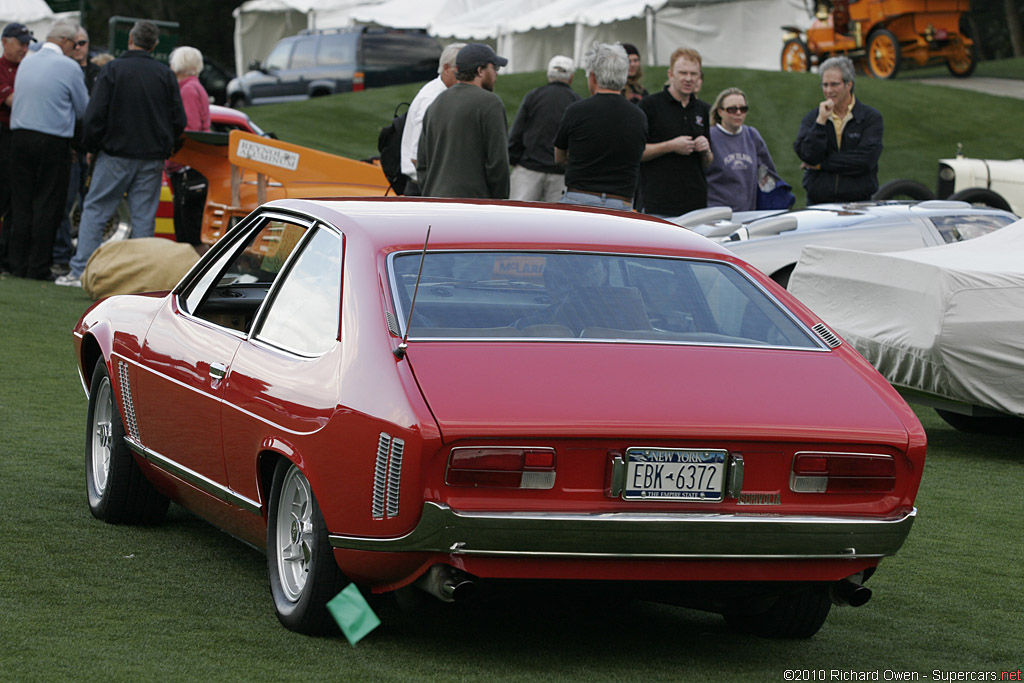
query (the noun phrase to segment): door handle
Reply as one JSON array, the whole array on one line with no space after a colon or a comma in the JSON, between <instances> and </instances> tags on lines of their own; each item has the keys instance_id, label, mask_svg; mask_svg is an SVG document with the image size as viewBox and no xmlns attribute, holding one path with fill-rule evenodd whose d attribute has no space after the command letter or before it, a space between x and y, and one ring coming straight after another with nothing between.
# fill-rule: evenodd
<instances>
[{"instance_id":1,"label":"door handle","mask_svg":"<svg viewBox=\"0 0 1024 683\"><path fill-rule=\"evenodd\" d=\"M220 381L227 375L227 366L221 363L211 363L209 367L209 377L215 381Z\"/></svg>"}]
</instances>

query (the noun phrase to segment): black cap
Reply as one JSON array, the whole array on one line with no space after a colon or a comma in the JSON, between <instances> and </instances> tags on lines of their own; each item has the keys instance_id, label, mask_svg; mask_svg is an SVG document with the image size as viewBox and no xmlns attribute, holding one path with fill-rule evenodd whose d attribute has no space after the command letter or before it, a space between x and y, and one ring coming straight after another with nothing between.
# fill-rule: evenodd
<instances>
[{"instance_id":1,"label":"black cap","mask_svg":"<svg viewBox=\"0 0 1024 683\"><path fill-rule=\"evenodd\" d=\"M2 33L2 38L17 38L21 43L36 42L34 35L25 25L18 23L10 23L5 26Z\"/></svg>"},{"instance_id":2,"label":"black cap","mask_svg":"<svg viewBox=\"0 0 1024 683\"><path fill-rule=\"evenodd\" d=\"M456 57L456 68L460 71L469 71L481 67L485 67L489 64L494 64L500 68L508 64L508 59L496 55L492 48L485 44L471 43L459 50Z\"/></svg>"}]
</instances>

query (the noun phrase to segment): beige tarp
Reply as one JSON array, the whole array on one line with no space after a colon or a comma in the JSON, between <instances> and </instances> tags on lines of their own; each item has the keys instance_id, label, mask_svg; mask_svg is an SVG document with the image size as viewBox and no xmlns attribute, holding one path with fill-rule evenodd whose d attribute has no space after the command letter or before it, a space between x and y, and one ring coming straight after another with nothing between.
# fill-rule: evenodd
<instances>
[{"instance_id":1,"label":"beige tarp","mask_svg":"<svg viewBox=\"0 0 1024 683\"><path fill-rule=\"evenodd\" d=\"M192 245L174 242L164 238L153 237L112 241L102 245L91 256L81 277L83 288L87 294L97 299L113 295L166 290L172 289L198 260L198 254Z\"/></svg>"}]
</instances>

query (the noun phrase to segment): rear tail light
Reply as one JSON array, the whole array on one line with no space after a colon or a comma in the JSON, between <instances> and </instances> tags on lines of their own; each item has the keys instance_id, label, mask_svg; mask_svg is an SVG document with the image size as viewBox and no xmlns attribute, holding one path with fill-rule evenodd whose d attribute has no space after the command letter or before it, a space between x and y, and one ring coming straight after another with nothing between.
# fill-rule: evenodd
<instances>
[{"instance_id":1,"label":"rear tail light","mask_svg":"<svg viewBox=\"0 0 1024 683\"><path fill-rule=\"evenodd\" d=\"M449 457L446 484L453 486L461 486L536 489L552 489L555 479L555 450L548 448L480 447L453 448Z\"/></svg>"},{"instance_id":2,"label":"rear tail light","mask_svg":"<svg viewBox=\"0 0 1024 683\"><path fill-rule=\"evenodd\" d=\"M352 92L365 91L364 73L360 71L356 71L353 75Z\"/></svg>"},{"instance_id":3,"label":"rear tail light","mask_svg":"<svg viewBox=\"0 0 1024 683\"><path fill-rule=\"evenodd\" d=\"M795 492L808 493L873 493L892 492L895 487L895 464L893 456L870 454L828 453L811 453L805 452L796 454L793 463L790 489Z\"/></svg>"}]
</instances>

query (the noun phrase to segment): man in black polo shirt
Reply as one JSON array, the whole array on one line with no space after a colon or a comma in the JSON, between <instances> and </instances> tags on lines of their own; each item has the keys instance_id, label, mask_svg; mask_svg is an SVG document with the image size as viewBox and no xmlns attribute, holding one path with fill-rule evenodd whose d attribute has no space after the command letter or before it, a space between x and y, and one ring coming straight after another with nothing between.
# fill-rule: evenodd
<instances>
[{"instance_id":1,"label":"man in black polo shirt","mask_svg":"<svg viewBox=\"0 0 1024 683\"><path fill-rule=\"evenodd\" d=\"M668 75L668 84L664 89L641 100L639 106L648 118L649 136L640 168L640 192L643 212L664 217L676 216L707 206L707 186L704 170L713 159L710 143L710 106L695 96L700 83L702 64L700 54L695 50L679 48L672 53Z\"/></svg>"},{"instance_id":2,"label":"man in black polo shirt","mask_svg":"<svg viewBox=\"0 0 1024 683\"><path fill-rule=\"evenodd\" d=\"M636 186L640 160L647 138L647 122L643 113L621 95L628 75L629 61L621 45L597 44L584 55L583 65L586 70L591 97L571 104L566 110L554 142L555 162L567 165L565 180L567 190L561 202L630 210Z\"/></svg>"}]
</instances>

